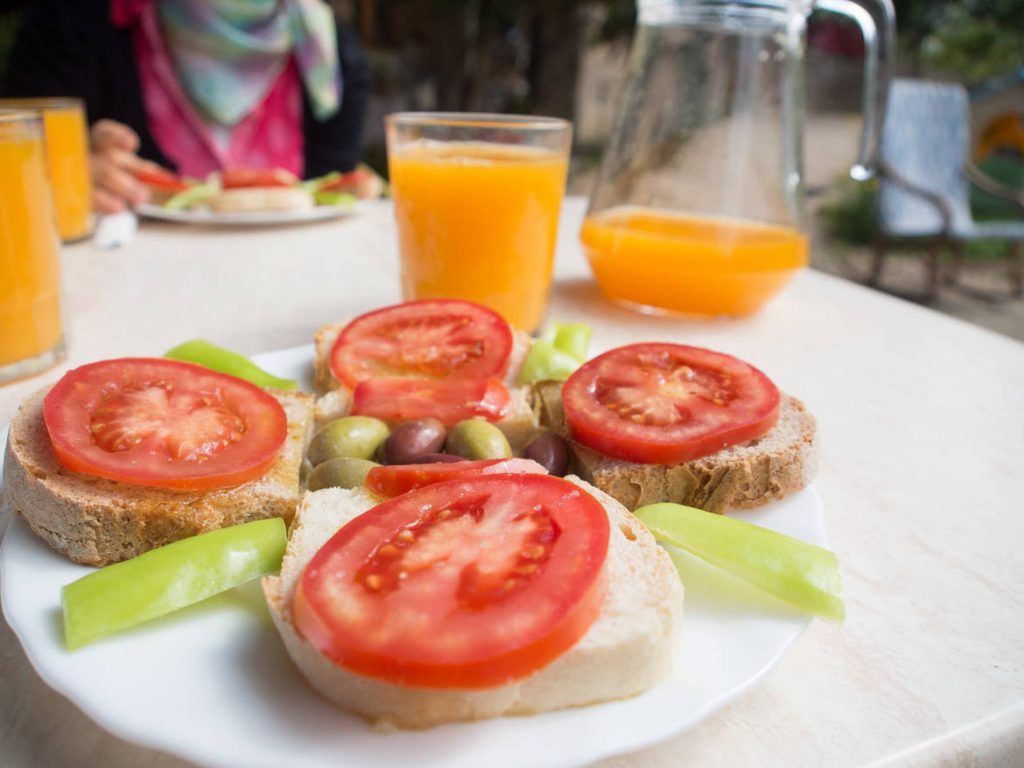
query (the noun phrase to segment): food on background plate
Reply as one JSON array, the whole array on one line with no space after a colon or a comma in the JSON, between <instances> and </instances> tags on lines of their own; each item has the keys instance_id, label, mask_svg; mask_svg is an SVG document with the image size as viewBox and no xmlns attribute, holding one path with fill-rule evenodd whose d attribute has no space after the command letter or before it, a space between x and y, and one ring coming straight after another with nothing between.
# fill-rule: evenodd
<instances>
[{"instance_id":1,"label":"food on background plate","mask_svg":"<svg viewBox=\"0 0 1024 768\"><path fill-rule=\"evenodd\" d=\"M312 209L317 206L350 207L358 197L347 189L353 187L362 194L378 196L383 184L368 168L346 174L334 173L320 178L302 182L290 171L280 168L231 168L212 173L205 181L183 179L165 168L153 167L137 171L135 176L149 187L152 203L173 210L208 208L216 213L262 212Z\"/></svg>"},{"instance_id":2,"label":"food on background plate","mask_svg":"<svg viewBox=\"0 0 1024 768\"><path fill-rule=\"evenodd\" d=\"M504 432L513 449L521 447L537 430L529 391L516 385L522 363L531 342L527 333L513 329L504 318L484 306L463 300L436 299L408 302L369 312L353 319L321 327L315 337L314 383L321 396L316 403L316 420L318 425L351 413L375 416L390 422L435 417L449 426L477 415L495 423Z\"/></svg>"},{"instance_id":3,"label":"food on background plate","mask_svg":"<svg viewBox=\"0 0 1024 768\"><path fill-rule=\"evenodd\" d=\"M655 685L669 670L682 610L682 589L671 561L642 526L613 499L579 481L568 481L537 474L494 474L444 482L414 490L383 503L366 489L329 489L307 494L300 505L279 577L266 577L263 582L270 611L293 659L315 688L336 704L373 719L404 727L425 727L447 722L536 712L633 696Z\"/></svg>"},{"instance_id":4,"label":"food on background plate","mask_svg":"<svg viewBox=\"0 0 1024 768\"><path fill-rule=\"evenodd\" d=\"M312 419L312 397L304 392L264 391L251 383L189 363L157 358L125 358L89 364L69 371L56 385L27 397L12 420L4 467L5 492L11 507L52 548L80 564L103 565L124 560L170 542L210 530L267 517L291 519L299 496L299 473Z\"/></svg>"},{"instance_id":5,"label":"food on background plate","mask_svg":"<svg viewBox=\"0 0 1024 768\"><path fill-rule=\"evenodd\" d=\"M304 188L313 193L317 199L333 199L329 196L348 195L360 200L378 199L386 193L386 186L382 178L370 168L364 164L360 164L353 170L346 173L334 172L330 174L303 182Z\"/></svg>"},{"instance_id":6,"label":"food on background plate","mask_svg":"<svg viewBox=\"0 0 1024 768\"><path fill-rule=\"evenodd\" d=\"M191 185L186 181L167 169L155 165L143 167L135 171L134 176L141 182L147 186L150 194L150 200L153 204L162 205L175 196L187 190Z\"/></svg>"},{"instance_id":7,"label":"food on background plate","mask_svg":"<svg viewBox=\"0 0 1024 768\"><path fill-rule=\"evenodd\" d=\"M815 420L799 400L779 393L774 383L753 366L725 354L678 344L646 343L616 348L587 362L564 383L538 384L542 423L572 441L574 471L632 509L655 502L675 502L714 512L755 507L805 488L816 470Z\"/></svg>"},{"instance_id":8,"label":"food on background plate","mask_svg":"<svg viewBox=\"0 0 1024 768\"><path fill-rule=\"evenodd\" d=\"M104 567L65 586L61 593L66 645L72 650L128 628L141 624L252 580L279 570L287 540L285 526L282 518L271 518L242 524L198 535L153 549L132 559Z\"/></svg>"}]
</instances>

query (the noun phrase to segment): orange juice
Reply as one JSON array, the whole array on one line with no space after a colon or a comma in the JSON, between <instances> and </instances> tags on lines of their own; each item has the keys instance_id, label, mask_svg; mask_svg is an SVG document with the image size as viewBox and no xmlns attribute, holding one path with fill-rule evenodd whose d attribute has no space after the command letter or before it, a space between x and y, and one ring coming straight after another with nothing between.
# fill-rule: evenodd
<instances>
[{"instance_id":1,"label":"orange juice","mask_svg":"<svg viewBox=\"0 0 1024 768\"><path fill-rule=\"evenodd\" d=\"M778 292L807 261L807 238L794 228L745 221L706 217L632 206L611 208L586 218L580 236L592 268L603 291L614 300L642 308L705 316L729 315L740 316L754 312Z\"/></svg>"},{"instance_id":2,"label":"orange juice","mask_svg":"<svg viewBox=\"0 0 1024 768\"><path fill-rule=\"evenodd\" d=\"M51 352L62 343L62 323L60 305L58 244L45 162L44 142L35 117L27 113L0 112L0 382L19 373L3 370L12 364L41 357ZM25 368L21 374L32 372Z\"/></svg>"},{"instance_id":3,"label":"orange juice","mask_svg":"<svg viewBox=\"0 0 1024 768\"><path fill-rule=\"evenodd\" d=\"M389 152L389 164L401 253L404 298L453 297L478 301L501 313L512 325L532 331L542 320L549 290L559 212L567 171L566 154L537 148L485 142L457 141L441 142L413 141Z\"/></svg>"}]
</instances>

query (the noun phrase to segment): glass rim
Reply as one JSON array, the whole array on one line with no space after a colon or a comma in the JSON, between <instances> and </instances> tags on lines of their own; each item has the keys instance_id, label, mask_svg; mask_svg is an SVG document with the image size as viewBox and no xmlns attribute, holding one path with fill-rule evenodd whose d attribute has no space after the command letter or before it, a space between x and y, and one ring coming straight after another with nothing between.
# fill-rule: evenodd
<instances>
[{"instance_id":1,"label":"glass rim","mask_svg":"<svg viewBox=\"0 0 1024 768\"><path fill-rule=\"evenodd\" d=\"M25 109L7 108L0 105L0 123L17 123L40 122L40 115L35 111Z\"/></svg>"},{"instance_id":2,"label":"glass rim","mask_svg":"<svg viewBox=\"0 0 1024 768\"><path fill-rule=\"evenodd\" d=\"M565 130L571 128L571 122L562 118L513 114L461 112L395 112L385 116L385 122L389 124L399 124L405 126L422 126L497 129L507 129L553 131Z\"/></svg>"},{"instance_id":3,"label":"glass rim","mask_svg":"<svg viewBox=\"0 0 1024 768\"><path fill-rule=\"evenodd\" d=\"M23 98L15 97L0 97L0 109L9 109L32 110L37 111L49 108L51 109L84 108L84 103L81 98L72 96L64 97L27 97Z\"/></svg>"}]
</instances>

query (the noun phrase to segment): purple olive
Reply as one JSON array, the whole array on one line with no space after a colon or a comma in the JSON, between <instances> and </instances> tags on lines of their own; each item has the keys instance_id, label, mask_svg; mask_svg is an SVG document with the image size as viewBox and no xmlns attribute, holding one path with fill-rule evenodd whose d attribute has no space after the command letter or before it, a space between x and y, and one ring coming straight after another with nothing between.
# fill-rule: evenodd
<instances>
[{"instance_id":1,"label":"purple olive","mask_svg":"<svg viewBox=\"0 0 1024 768\"><path fill-rule=\"evenodd\" d=\"M423 456L440 452L447 436L447 430L439 420L433 418L405 421L396 427L384 442L382 451L385 464L407 464L419 462Z\"/></svg>"},{"instance_id":2,"label":"purple olive","mask_svg":"<svg viewBox=\"0 0 1024 768\"><path fill-rule=\"evenodd\" d=\"M532 460L545 467L551 475L561 477L565 475L569 468L570 453L567 441L560 436L547 432L543 432L535 437L527 446L523 452L523 457Z\"/></svg>"}]
</instances>

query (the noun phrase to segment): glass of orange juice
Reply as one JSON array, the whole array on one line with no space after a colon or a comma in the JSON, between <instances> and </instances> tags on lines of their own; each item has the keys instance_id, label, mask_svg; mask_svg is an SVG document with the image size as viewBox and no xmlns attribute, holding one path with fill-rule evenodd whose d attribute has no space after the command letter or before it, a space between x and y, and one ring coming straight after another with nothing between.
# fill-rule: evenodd
<instances>
[{"instance_id":1,"label":"glass of orange juice","mask_svg":"<svg viewBox=\"0 0 1024 768\"><path fill-rule=\"evenodd\" d=\"M84 108L80 98L54 98L0 99L0 108L6 108L38 112L42 117L45 131L47 167L55 206L59 235L65 243L89 236L91 228L91 189L88 162L88 138Z\"/></svg>"},{"instance_id":2,"label":"glass of orange juice","mask_svg":"<svg viewBox=\"0 0 1024 768\"><path fill-rule=\"evenodd\" d=\"M0 109L0 384L31 375L58 363L65 356L60 291L59 245L46 165L42 120L36 113Z\"/></svg>"},{"instance_id":3,"label":"glass of orange juice","mask_svg":"<svg viewBox=\"0 0 1024 768\"><path fill-rule=\"evenodd\" d=\"M404 299L451 297L477 301L501 313L513 326L532 331L541 325L549 294L559 214L565 186L571 137L571 124L557 118L461 113L397 113L386 118L389 171L398 229Z\"/></svg>"}]
</instances>

